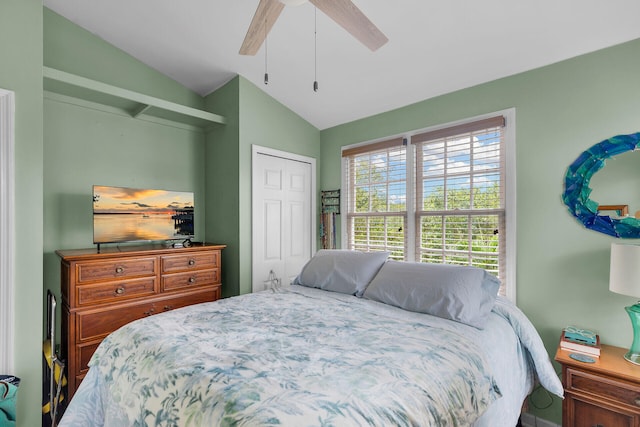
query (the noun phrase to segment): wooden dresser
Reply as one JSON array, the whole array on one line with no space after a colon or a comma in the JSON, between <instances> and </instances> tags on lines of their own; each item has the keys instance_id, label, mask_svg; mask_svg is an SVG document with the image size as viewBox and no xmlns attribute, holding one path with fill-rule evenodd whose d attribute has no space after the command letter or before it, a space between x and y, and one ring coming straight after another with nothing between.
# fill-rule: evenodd
<instances>
[{"instance_id":1,"label":"wooden dresser","mask_svg":"<svg viewBox=\"0 0 640 427\"><path fill-rule=\"evenodd\" d=\"M100 343L109 333L130 322L151 315L190 305L219 299L221 294L221 254L225 245L195 244L188 248L168 248L164 245L124 246L98 249L63 250L55 251L61 259L61 289L63 306L62 313L61 350L67 366L68 386L68 400L72 397L87 371L89 360Z\"/></svg>"},{"instance_id":2,"label":"wooden dresser","mask_svg":"<svg viewBox=\"0 0 640 427\"><path fill-rule=\"evenodd\" d=\"M597 426L602 427L640 427L640 366L627 362L623 357L627 349L602 344L600 357L596 359L596 363L585 363L570 358L571 352L558 348L555 358L562 366L562 380L565 391L565 398L563 402L563 427Z\"/></svg>"}]
</instances>

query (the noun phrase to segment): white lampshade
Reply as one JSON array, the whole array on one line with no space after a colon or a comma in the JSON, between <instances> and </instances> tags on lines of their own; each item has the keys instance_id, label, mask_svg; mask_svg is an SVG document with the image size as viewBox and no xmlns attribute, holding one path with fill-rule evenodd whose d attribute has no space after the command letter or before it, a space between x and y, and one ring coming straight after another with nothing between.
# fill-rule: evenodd
<instances>
[{"instance_id":1,"label":"white lampshade","mask_svg":"<svg viewBox=\"0 0 640 427\"><path fill-rule=\"evenodd\" d=\"M609 291L629 296L640 298L640 246L636 245L628 245L613 243L611 245Z\"/></svg>"}]
</instances>

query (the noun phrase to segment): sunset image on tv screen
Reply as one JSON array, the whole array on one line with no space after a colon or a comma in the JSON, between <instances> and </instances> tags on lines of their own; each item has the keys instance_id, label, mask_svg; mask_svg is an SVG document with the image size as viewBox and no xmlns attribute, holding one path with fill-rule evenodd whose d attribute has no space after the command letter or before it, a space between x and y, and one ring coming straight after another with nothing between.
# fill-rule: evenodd
<instances>
[{"instance_id":1,"label":"sunset image on tv screen","mask_svg":"<svg viewBox=\"0 0 640 427\"><path fill-rule=\"evenodd\" d=\"M150 241L188 238L194 236L194 193L188 192L148 189L141 189L95 185L93 191L94 243L107 243L142 240Z\"/></svg>"}]
</instances>

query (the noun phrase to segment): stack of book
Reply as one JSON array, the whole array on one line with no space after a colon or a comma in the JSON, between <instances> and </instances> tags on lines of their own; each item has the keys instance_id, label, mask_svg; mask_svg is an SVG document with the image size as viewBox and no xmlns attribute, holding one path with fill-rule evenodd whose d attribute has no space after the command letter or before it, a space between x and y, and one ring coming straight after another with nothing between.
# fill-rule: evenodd
<instances>
[{"instance_id":1,"label":"stack of book","mask_svg":"<svg viewBox=\"0 0 640 427\"><path fill-rule=\"evenodd\" d=\"M599 335L591 331L576 328L570 326L563 330L560 342L560 348L569 351L584 354L593 357L599 357L600 355L601 348Z\"/></svg>"}]
</instances>

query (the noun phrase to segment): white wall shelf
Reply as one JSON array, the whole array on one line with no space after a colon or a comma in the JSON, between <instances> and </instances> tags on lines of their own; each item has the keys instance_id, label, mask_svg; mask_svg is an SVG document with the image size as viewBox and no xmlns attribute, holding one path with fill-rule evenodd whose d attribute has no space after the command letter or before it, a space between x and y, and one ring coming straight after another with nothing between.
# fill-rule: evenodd
<instances>
[{"instance_id":1,"label":"white wall shelf","mask_svg":"<svg viewBox=\"0 0 640 427\"><path fill-rule=\"evenodd\" d=\"M72 98L81 100L93 105L100 105L117 112L122 112L133 118L144 119L155 121L168 121L196 127L206 130L215 125L223 125L227 122L225 117L212 113L161 99L111 85L48 67L43 67L44 89L49 94L57 94L49 97L55 97L59 100Z\"/></svg>"}]
</instances>

